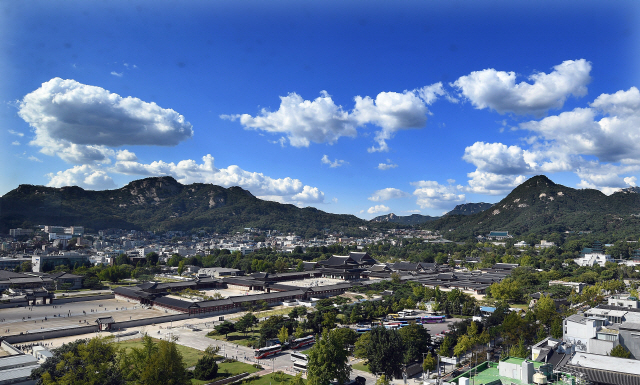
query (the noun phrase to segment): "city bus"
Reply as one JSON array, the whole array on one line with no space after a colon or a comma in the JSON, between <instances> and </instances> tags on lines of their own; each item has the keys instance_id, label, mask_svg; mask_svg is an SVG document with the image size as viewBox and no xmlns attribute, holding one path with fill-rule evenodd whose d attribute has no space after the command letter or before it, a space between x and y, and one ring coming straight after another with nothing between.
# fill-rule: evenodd
<instances>
[{"instance_id":1,"label":"city bus","mask_svg":"<svg viewBox=\"0 0 640 385\"><path fill-rule=\"evenodd\" d=\"M356 333L359 334L361 334L371 331L371 328L358 328L357 330L356 328Z\"/></svg>"},{"instance_id":2,"label":"city bus","mask_svg":"<svg viewBox=\"0 0 640 385\"><path fill-rule=\"evenodd\" d=\"M261 359L266 357L280 353L282 349L281 345L277 344L279 345L275 345L259 349L256 349L254 353L254 357L257 359Z\"/></svg>"},{"instance_id":3,"label":"city bus","mask_svg":"<svg viewBox=\"0 0 640 385\"><path fill-rule=\"evenodd\" d=\"M315 337L312 335L308 336L293 340L290 344L290 349L296 349L304 347L312 344L315 343Z\"/></svg>"},{"instance_id":4,"label":"city bus","mask_svg":"<svg viewBox=\"0 0 640 385\"><path fill-rule=\"evenodd\" d=\"M308 363L304 362L305 363L297 361L293 363L293 369L294 371L305 372L307 371L307 364Z\"/></svg>"}]
</instances>

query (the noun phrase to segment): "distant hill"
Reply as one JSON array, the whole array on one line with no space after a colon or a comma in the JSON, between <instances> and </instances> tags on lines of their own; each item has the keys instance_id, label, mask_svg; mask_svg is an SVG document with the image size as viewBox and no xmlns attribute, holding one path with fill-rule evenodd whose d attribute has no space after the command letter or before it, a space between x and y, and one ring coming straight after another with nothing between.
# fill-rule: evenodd
<instances>
[{"instance_id":1,"label":"distant hill","mask_svg":"<svg viewBox=\"0 0 640 385\"><path fill-rule=\"evenodd\" d=\"M481 202L482 203L469 203L458 205L452 210L444 215L470 215L478 213L486 210L492 207L493 204Z\"/></svg>"},{"instance_id":2,"label":"distant hill","mask_svg":"<svg viewBox=\"0 0 640 385\"><path fill-rule=\"evenodd\" d=\"M393 213L388 214L376 217L370 220L371 222L386 223L384 222L406 225L417 225L436 220L442 217L421 215L419 214L414 214L407 216L398 216ZM468 203L466 204L457 205L452 211L446 213L445 215L471 215L485 210L493 206L489 203Z\"/></svg>"},{"instance_id":3,"label":"distant hill","mask_svg":"<svg viewBox=\"0 0 640 385\"><path fill-rule=\"evenodd\" d=\"M76 187L57 188L29 185L21 185L0 198L0 232L7 233L9 228L28 227L43 224L68 226L82 225L91 230L114 228L146 230L194 230L201 229L220 232L240 231L246 227L279 230L285 232L296 232L304 236L324 229L341 230L363 226L367 222L352 215L331 214L312 208L299 208L293 205L260 200L247 191L239 187L224 188L216 185L196 183L183 186L172 177L153 177L134 181L117 190L91 191Z\"/></svg>"},{"instance_id":4,"label":"distant hill","mask_svg":"<svg viewBox=\"0 0 640 385\"><path fill-rule=\"evenodd\" d=\"M434 221L423 224L424 228L446 232L448 238L461 239L487 234L493 230L504 230L516 235L534 232L539 234L568 231L586 231L603 232L616 231L636 234L640 228L640 195L637 188L626 189L607 196L598 190L588 189L575 189L554 183L545 176L534 176L514 189L509 195L486 211L467 216L446 216Z\"/></svg>"},{"instance_id":5,"label":"distant hill","mask_svg":"<svg viewBox=\"0 0 640 385\"><path fill-rule=\"evenodd\" d=\"M434 217L417 214L413 214L409 216L398 216L392 213L380 216L374 218L369 221L374 222L384 222L395 223L405 225L416 225L435 220L440 217Z\"/></svg>"}]
</instances>

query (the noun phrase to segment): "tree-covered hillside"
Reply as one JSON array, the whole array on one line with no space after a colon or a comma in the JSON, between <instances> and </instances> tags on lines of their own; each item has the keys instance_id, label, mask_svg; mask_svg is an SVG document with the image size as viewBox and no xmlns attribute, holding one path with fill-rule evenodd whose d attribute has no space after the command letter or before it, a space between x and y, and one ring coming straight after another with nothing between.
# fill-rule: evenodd
<instances>
[{"instance_id":1,"label":"tree-covered hillside","mask_svg":"<svg viewBox=\"0 0 640 385\"><path fill-rule=\"evenodd\" d=\"M119 190L90 191L77 187L54 188L42 186L22 185L0 198L0 231L7 232L9 228L26 227L44 224L65 226L82 225L91 230L110 228L157 230L191 230L204 229L210 231L229 232L248 227L279 230L285 232L295 232L302 235L319 235L323 229L339 230L356 229L366 222L354 216L330 214L313 208L301 208L291 205L261 200L239 187L224 188L219 186L197 183L184 186L171 177L155 177L134 181Z\"/></svg>"}]
</instances>

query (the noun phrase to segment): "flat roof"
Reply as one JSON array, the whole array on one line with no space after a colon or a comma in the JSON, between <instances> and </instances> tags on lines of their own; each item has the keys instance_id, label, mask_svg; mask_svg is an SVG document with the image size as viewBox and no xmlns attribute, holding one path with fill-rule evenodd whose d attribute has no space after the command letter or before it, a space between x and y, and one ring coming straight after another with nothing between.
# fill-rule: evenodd
<instances>
[{"instance_id":1,"label":"flat roof","mask_svg":"<svg viewBox=\"0 0 640 385\"><path fill-rule=\"evenodd\" d=\"M640 375L640 367L637 360L585 353L576 353L569 363L571 365L579 366L588 368L631 374Z\"/></svg>"}]
</instances>

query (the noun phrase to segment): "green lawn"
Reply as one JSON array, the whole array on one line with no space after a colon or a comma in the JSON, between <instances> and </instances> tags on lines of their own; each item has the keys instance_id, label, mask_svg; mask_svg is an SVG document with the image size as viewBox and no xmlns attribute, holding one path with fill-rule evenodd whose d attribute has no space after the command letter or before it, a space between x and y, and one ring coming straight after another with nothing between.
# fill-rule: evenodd
<instances>
[{"instance_id":1,"label":"green lawn","mask_svg":"<svg viewBox=\"0 0 640 385\"><path fill-rule=\"evenodd\" d=\"M367 365L360 362L352 365L352 368L355 369L366 372L371 373Z\"/></svg>"},{"instance_id":2,"label":"green lawn","mask_svg":"<svg viewBox=\"0 0 640 385\"><path fill-rule=\"evenodd\" d=\"M202 385L210 383L227 377L247 372L251 374L260 371L252 365L240 362L227 362L223 363L218 363L219 368L217 377L212 380L207 381L203 380L192 379L191 381L192 385Z\"/></svg>"},{"instance_id":3,"label":"green lawn","mask_svg":"<svg viewBox=\"0 0 640 385\"><path fill-rule=\"evenodd\" d=\"M197 362L204 354L202 351L192 348L177 344L177 349L181 354L183 358L184 362L187 367L195 366ZM135 347L140 349L142 346L142 338L136 339L119 342L118 346L126 349L127 350ZM154 339L154 342L158 342L160 340Z\"/></svg>"},{"instance_id":4,"label":"green lawn","mask_svg":"<svg viewBox=\"0 0 640 385\"><path fill-rule=\"evenodd\" d=\"M282 382L277 381L274 377L274 372L269 374L265 375L258 378L253 378L250 380L245 380L241 383L244 385L285 385L289 383L294 377L287 374L283 374L282 377L284 378ZM306 385L306 380L303 378L303 380Z\"/></svg>"},{"instance_id":5,"label":"green lawn","mask_svg":"<svg viewBox=\"0 0 640 385\"><path fill-rule=\"evenodd\" d=\"M260 332L248 332L245 337L245 333L238 332L234 332L229 334L226 340L224 335L218 335L206 336L209 338L217 340L225 340L236 344L250 347L257 344L260 337Z\"/></svg>"}]
</instances>

